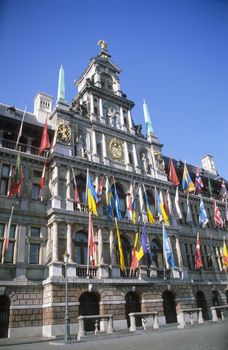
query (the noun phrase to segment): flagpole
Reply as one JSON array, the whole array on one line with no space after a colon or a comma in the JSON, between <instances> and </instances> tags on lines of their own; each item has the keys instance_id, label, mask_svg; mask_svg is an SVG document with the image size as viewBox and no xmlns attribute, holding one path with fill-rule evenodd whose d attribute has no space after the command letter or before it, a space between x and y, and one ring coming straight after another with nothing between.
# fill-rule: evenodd
<instances>
[{"instance_id":1,"label":"flagpole","mask_svg":"<svg viewBox=\"0 0 228 350\"><path fill-rule=\"evenodd\" d=\"M163 233L163 259L164 261L163 266L164 280L166 280L166 275L165 277L166 269L166 259L165 254L164 239L164 222L162 223Z\"/></svg>"},{"instance_id":2,"label":"flagpole","mask_svg":"<svg viewBox=\"0 0 228 350\"><path fill-rule=\"evenodd\" d=\"M16 143L15 150L17 150L18 145L20 138L22 134L22 129L24 121L25 113L26 113L27 105L26 105L24 110L22 118L20 127Z\"/></svg>"},{"instance_id":3,"label":"flagpole","mask_svg":"<svg viewBox=\"0 0 228 350\"><path fill-rule=\"evenodd\" d=\"M87 268L86 277L88 280L89 276L89 248L90 238L91 222L91 217L90 217L92 214L90 210L89 211L89 218L88 233L88 240L87 255Z\"/></svg>"}]
</instances>

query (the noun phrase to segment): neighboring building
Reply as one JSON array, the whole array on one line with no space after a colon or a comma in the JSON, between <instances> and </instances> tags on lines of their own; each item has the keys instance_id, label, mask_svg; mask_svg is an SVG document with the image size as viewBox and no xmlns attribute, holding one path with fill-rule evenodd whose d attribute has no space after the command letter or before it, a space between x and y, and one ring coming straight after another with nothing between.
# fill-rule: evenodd
<instances>
[{"instance_id":1,"label":"neighboring building","mask_svg":"<svg viewBox=\"0 0 228 350\"><path fill-rule=\"evenodd\" d=\"M170 215L170 225L166 229L172 245L176 268L172 271L164 268L162 241L162 226L156 216L156 223L146 225L151 247L153 264L148 271L145 257L133 277L130 272L131 258L135 235L135 224L125 216L129 202L130 190L133 183L139 184L137 211L146 220L143 184L154 212L154 185L164 199L168 189L174 202L175 189L167 179L167 158L162 155L162 145L154 134L149 120L147 138L141 132L141 126L133 123L131 112L134 105L121 90L119 78L120 70L111 60L107 47L103 42L101 51L90 63L76 83L79 92L70 105L65 101L64 72L61 66L57 103L52 109L52 96L39 92L34 99L34 113L25 113L22 136L20 142L23 182L20 197L9 197L11 174L16 161L17 152L15 146L23 114L21 110L2 104L0 106L0 253L2 258L0 266L0 337L56 336L64 333L65 299L65 285L63 255L66 250L69 254L68 277L69 314L71 334L77 334L77 316L88 314L114 314L114 329L128 328L129 324L128 313L132 311L159 311L160 323L176 322L176 303L189 307L202 307L205 320L210 317L209 307L218 304L226 304L228 296L227 277L222 265L222 254L223 236L227 236L227 231L215 228L212 219L212 201L204 187L203 200L210 220L204 230L199 225L199 196L190 194L189 199L193 222L186 225L186 194L179 192L182 220ZM122 207L122 219L119 223L126 267L125 273L120 273L115 224L107 219L106 197L107 181L103 184L102 204L98 208L98 216L92 216L96 246L95 269L90 269L87 277L88 210L85 201L87 168L96 188L103 174L107 176L111 184L114 176ZM47 177L45 187L40 195L39 185L45 160L45 156L37 156L46 116L48 123L50 141L55 144L49 155L47 163ZM211 156L206 156L204 160L203 182L207 185L209 175L216 199L221 185ZM200 235L203 270L194 271L195 244L197 231ZM9 247L4 257L3 251L9 217L13 205L14 209L11 226ZM76 175L80 204L74 203L74 186L72 168ZM174 161L180 179L183 172L183 163ZM225 218L225 203L218 200L217 204ZM188 166L192 177L196 168ZM92 325L86 324L87 330Z\"/></svg>"}]
</instances>

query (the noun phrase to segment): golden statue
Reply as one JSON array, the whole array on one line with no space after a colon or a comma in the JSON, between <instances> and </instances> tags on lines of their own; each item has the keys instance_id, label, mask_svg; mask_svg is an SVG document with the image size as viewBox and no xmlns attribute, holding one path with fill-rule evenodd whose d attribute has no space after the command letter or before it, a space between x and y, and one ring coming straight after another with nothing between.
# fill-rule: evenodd
<instances>
[{"instance_id":1,"label":"golden statue","mask_svg":"<svg viewBox=\"0 0 228 350\"><path fill-rule=\"evenodd\" d=\"M105 40L100 40L99 39L98 44L101 48L101 50L103 50L107 51L107 42L103 41Z\"/></svg>"}]
</instances>

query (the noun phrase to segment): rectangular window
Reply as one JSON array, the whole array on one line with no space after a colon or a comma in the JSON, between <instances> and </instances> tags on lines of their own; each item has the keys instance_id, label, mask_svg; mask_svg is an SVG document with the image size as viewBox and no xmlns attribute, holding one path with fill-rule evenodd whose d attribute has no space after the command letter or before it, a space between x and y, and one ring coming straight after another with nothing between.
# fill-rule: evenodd
<instances>
[{"instance_id":1,"label":"rectangular window","mask_svg":"<svg viewBox=\"0 0 228 350\"><path fill-rule=\"evenodd\" d=\"M3 163L1 172L0 189L0 194L3 195L7 195L9 183L10 167L9 165L4 165Z\"/></svg>"},{"instance_id":2,"label":"rectangular window","mask_svg":"<svg viewBox=\"0 0 228 350\"><path fill-rule=\"evenodd\" d=\"M29 263L32 264L39 264L39 259L40 245L36 243L30 243L30 248L29 259Z\"/></svg>"},{"instance_id":3,"label":"rectangular window","mask_svg":"<svg viewBox=\"0 0 228 350\"><path fill-rule=\"evenodd\" d=\"M40 188L38 184L33 184L32 189L32 199L37 200L39 199L39 192Z\"/></svg>"},{"instance_id":4,"label":"rectangular window","mask_svg":"<svg viewBox=\"0 0 228 350\"><path fill-rule=\"evenodd\" d=\"M4 258L4 262L7 263L13 263L14 249L14 242L9 242L9 244L8 249Z\"/></svg>"},{"instance_id":5,"label":"rectangular window","mask_svg":"<svg viewBox=\"0 0 228 350\"><path fill-rule=\"evenodd\" d=\"M15 239L16 225L11 225L10 230L10 236L9 234L10 239Z\"/></svg>"},{"instance_id":6,"label":"rectangular window","mask_svg":"<svg viewBox=\"0 0 228 350\"><path fill-rule=\"evenodd\" d=\"M4 237L5 228L5 224L2 224L1 222L0 227L0 237Z\"/></svg>"},{"instance_id":7,"label":"rectangular window","mask_svg":"<svg viewBox=\"0 0 228 350\"><path fill-rule=\"evenodd\" d=\"M38 227L31 227L31 232L30 236L33 237L40 237L40 228Z\"/></svg>"}]
</instances>

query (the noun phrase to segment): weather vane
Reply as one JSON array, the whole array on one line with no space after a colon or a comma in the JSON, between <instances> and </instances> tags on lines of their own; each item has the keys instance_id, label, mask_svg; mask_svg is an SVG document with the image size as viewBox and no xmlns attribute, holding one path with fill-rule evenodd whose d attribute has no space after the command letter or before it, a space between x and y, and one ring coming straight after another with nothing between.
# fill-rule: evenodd
<instances>
[{"instance_id":1,"label":"weather vane","mask_svg":"<svg viewBox=\"0 0 228 350\"><path fill-rule=\"evenodd\" d=\"M105 40L100 40L99 39L98 44L101 48L101 50L103 50L107 51L107 42L103 41Z\"/></svg>"}]
</instances>

